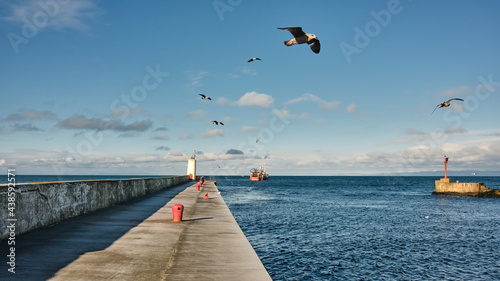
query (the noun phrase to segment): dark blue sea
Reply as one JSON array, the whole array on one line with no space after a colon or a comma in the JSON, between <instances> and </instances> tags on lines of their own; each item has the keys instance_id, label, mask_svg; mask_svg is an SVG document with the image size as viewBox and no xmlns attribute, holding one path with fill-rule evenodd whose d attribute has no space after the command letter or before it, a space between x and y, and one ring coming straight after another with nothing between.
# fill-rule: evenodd
<instances>
[{"instance_id":1,"label":"dark blue sea","mask_svg":"<svg viewBox=\"0 0 500 281\"><path fill-rule=\"evenodd\" d=\"M217 185L230 209L248 239L253 246L273 280L500 280L500 198L482 198L439 196L433 195L435 177L272 177L268 181L250 182L248 177L232 177L216 176ZM16 182L67 180L114 179L152 176L25 176L17 175ZM477 177L453 177L452 181L469 182L484 182L488 188L500 189L500 177Z\"/></svg>"},{"instance_id":2,"label":"dark blue sea","mask_svg":"<svg viewBox=\"0 0 500 281\"><path fill-rule=\"evenodd\" d=\"M439 196L433 195L435 177L276 177L268 181L250 182L247 177L217 177L217 185L234 216L270 274L273 280L500 280L500 198L482 198ZM466 182L484 182L488 188L500 189L500 177L459 177L451 179Z\"/></svg>"}]
</instances>

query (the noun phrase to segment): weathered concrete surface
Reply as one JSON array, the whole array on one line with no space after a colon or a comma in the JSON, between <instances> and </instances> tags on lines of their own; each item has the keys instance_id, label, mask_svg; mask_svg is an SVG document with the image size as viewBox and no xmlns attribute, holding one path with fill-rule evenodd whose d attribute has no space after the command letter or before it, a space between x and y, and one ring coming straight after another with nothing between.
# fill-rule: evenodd
<instances>
[{"instance_id":1,"label":"weathered concrete surface","mask_svg":"<svg viewBox=\"0 0 500 281\"><path fill-rule=\"evenodd\" d=\"M37 229L74 217L114 205L134 198L188 181L188 176L186 176L108 180L78 181L37 183L24 183L16 184L15 208L16 228L16 235L18 235ZM9 211L7 207L8 199L8 185L4 184L0 186L0 220L5 221L9 218ZM8 238L9 230L5 227L0 229L0 240Z\"/></svg>"},{"instance_id":2,"label":"weathered concrete surface","mask_svg":"<svg viewBox=\"0 0 500 281\"><path fill-rule=\"evenodd\" d=\"M435 181L435 192L432 194L441 195L469 196L486 197L500 197L500 190L492 190L488 188L482 183L460 183L459 181L453 182L448 178L443 178Z\"/></svg>"},{"instance_id":3,"label":"weathered concrete surface","mask_svg":"<svg viewBox=\"0 0 500 281\"><path fill-rule=\"evenodd\" d=\"M171 258L168 270L165 275L167 280L272 280L255 252L238 225L213 182L205 182L194 207L190 212L185 229L180 238L175 253ZM209 192L209 199L202 199L206 192Z\"/></svg>"},{"instance_id":4,"label":"weathered concrete surface","mask_svg":"<svg viewBox=\"0 0 500 281\"><path fill-rule=\"evenodd\" d=\"M194 184L179 194L161 209L127 233L103 251L86 253L64 268L58 271L52 280L272 280L250 244L236 222L213 182L206 182L200 191L196 191ZM171 205L180 204L184 205L183 222L173 222ZM203 199L205 192L209 192L209 199Z\"/></svg>"}]
</instances>

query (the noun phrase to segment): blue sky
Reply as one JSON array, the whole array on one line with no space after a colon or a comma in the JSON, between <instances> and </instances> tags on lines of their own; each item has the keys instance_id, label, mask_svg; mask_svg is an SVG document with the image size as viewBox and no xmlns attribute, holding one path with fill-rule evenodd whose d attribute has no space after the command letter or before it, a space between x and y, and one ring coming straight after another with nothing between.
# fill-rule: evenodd
<instances>
[{"instance_id":1,"label":"blue sky","mask_svg":"<svg viewBox=\"0 0 500 281\"><path fill-rule=\"evenodd\" d=\"M0 3L1 41L0 168L15 167L18 174L185 174L188 158L197 150L198 174L247 175L252 167L265 166L271 175L374 175L384 173L439 171L443 169L443 155L450 157L449 170L498 172L500 165L500 68L499 1L493 1L274 1L219 0L211 1L167 1L25 0ZM315 55L306 44L287 47L282 42L292 38L291 33L276 27L301 26L305 32L315 34L321 42L321 52ZM436 105L453 97L463 98L447 108L439 108L431 115ZM199 93L212 97L211 101L200 99ZM224 126L211 124L212 119L223 122ZM251 57L260 57L261 61L247 62Z\"/></svg>"}]
</instances>

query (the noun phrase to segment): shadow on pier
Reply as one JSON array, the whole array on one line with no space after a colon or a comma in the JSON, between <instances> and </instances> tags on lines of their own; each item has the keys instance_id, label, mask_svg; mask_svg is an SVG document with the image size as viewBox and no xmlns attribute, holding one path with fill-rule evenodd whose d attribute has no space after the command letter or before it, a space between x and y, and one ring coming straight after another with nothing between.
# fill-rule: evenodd
<instances>
[{"instance_id":1,"label":"shadow on pier","mask_svg":"<svg viewBox=\"0 0 500 281\"><path fill-rule=\"evenodd\" d=\"M153 193L89 214L70 219L43 229L20 235L16 239L15 249L16 261L15 274L8 272L7 255L11 246L7 245L7 240L2 241L0 245L1 256L0 260L1 266L0 280L46 280L52 278L60 269L65 267L85 253L104 250L123 235L149 217L165 205L180 192L186 189L193 182L189 182Z\"/></svg>"}]
</instances>

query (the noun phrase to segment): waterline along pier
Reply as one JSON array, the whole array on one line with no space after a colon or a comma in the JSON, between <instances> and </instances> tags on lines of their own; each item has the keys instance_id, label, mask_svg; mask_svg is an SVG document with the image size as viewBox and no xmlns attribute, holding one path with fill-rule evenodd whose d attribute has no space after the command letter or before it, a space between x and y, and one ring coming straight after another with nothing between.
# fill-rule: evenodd
<instances>
[{"instance_id":1,"label":"waterline along pier","mask_svg":"<svg viewBox=\"0 0 500 281\"><path fill-rule=\"evenodd\" d=\"M9 232L2 229L1 254L1 280L271 280L270 276L238 225L213 181L190 181L189 174L185 176L158 178L37 183L17 184L16 189L17 211L17 225L19 229L15 238L17 243L13 246L8 245ZM174 205L178 204L183 206L182 221L173 221ZM15 273L8 272L8 256L12 246L14 250ZM1 185L0 190L1 205L6 207L7 185ZM6 210L0 210L1 219L6 222Z\"/></svg>"}]
</instances>

